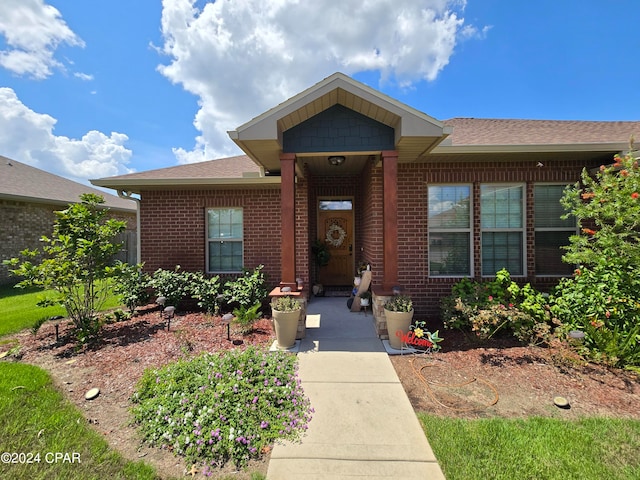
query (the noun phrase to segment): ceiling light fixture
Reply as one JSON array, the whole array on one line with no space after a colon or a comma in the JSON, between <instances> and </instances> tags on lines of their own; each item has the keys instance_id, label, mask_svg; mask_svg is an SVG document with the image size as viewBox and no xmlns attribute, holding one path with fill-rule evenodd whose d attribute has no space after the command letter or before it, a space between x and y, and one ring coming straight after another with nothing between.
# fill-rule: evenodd
<instances>
[{"instance_id":1,"label":"ceiling light fixture","mask_svg":"<svg viewBox=\"0 0 640 480\"><path fill-rule=\"evenodd\" d=\"M342 165L345 161L345 156L332 156L328 157L328 162L333 166L338 166Z\"/></svg>"}]
</instances>

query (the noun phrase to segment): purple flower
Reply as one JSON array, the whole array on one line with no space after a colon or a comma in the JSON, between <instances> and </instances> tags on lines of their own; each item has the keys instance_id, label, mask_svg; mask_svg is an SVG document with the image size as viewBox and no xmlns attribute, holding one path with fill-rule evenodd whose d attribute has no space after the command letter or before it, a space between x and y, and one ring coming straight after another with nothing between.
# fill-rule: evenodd
<instances>
[{"instance_id":1,"label":"purple flower","mask_svg":"<svg viewBox=\"0 0 640 480\"><path fill-rule=\"evenodd\" d=\"M262 429L265 429L269 427L269 423L265 421L262 421L260 425L261 430Z\"/></svg>"}]
</instances>

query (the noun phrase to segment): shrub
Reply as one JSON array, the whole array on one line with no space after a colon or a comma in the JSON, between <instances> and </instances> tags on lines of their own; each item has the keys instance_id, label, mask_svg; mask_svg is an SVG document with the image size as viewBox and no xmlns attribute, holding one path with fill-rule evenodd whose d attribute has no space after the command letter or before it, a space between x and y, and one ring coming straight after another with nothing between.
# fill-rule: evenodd
<instances>
[{"instance_id":1,"label":"shrub","mask_svg":"<svg viewBox=\"0 0 640 480\"><path fill-rule=\"evenodd\" d=\"M240 325L241 333L244 335L250 333L253 329L253 325L256 320L260 318L261 314L261 304L256 304L251 307L247 308L243 306L237 308L232 312L235 318L234 322Z\"/></svg>"},{"instance_id":2,"label":"shrub","mask_svg":"<svg viewBox=\"0 0 640 480\"><path fill-rule=\"evenodd\" d=\"M210 315L218 313L221 293L220 290L221 285L219 276L214 276L207 279L201 272L197 272L191 275L191 283L190 287L191 295L194 299L198 300L197 305L205 310Z\"/></svg>"},{"instance_id":3,"label":"shrub","mask_svg":"<svg viewBox=\"0 0 640 480\"><path fill-rule=\"evenodd\" d=\"M513 336L522 342L531 343L549 342L555 321L551 316L547 300L543 294L537 291L528 283L522 287L512 281L509 273L505 268L497 272L495 280L484 282L476 282L465 278L452 287L452 294L442 300L441 306L442 316L445 328L451 329L470 330L482 338L490 338L500 332Z\"/></svg>"},{"instance_id":4,"label":"shrub","mask_svg":"<svg viewBox=\"0 0 640 480\"><path fill-rule=\"evenodd\" d=\"M161 296L166 298L165 305L177 307L182 300L190 294L191 286L191 273L180 270L180 265L176 265L174 270L157 269L152 275L149 284L154 289L156 296Z\"/></svg>"},{"instance_id":5,"label":"shrub","mask_svg":"<svg viewBox=\"0 0 640 480\"><path fill-rule=\"evenodd\" d=\"M251 347L244 351L236 350L219 355L206 353L192 359L182 360L157 370L147 370L138 384L134 398L133 414L147 442L155 446L172 449L175 454L185 457L188 463L205 465L207 469L231 461L237 466L243 466L250 458L257 458L278 439L296 440L305 431L313 411L297 377L295 357L282 352L266 352Z\"/></svg>"},{"instance_id":6,"label":"shrub","mask_svg":"<svg viewBox=\"0 0 640 480\"><path fill-rule=\"evenodd\" d=\"M143 264L130 265L122 262L117 262L116 266L112 268L118 281L113 283L113 292L120 297L121 301L127 306L130 314L133 314L137 306L145 305L149 300L150 296L148 291L150 279L149 276L142 271Z\"/></svg>"},{"instance_id":7,"label":"shrub","mask_svg":"<svg viewBox=\"0 0 640 480\"><path fill-rule=\"evenodd\" d=\"M248 308L258 303L261 304L267 298L268 293L265 274L262 270L265 265L260 265L252 270L245 269L242 275L235 279L225 282L225 289L223 294L226 302L233 306L240 306Z\"/></svg>"},{"instance_id":8,"label":"shrub","mask_svg":"<svg viewBox=\"0 0 640 480\"><path fill-rule=\"evenodd\" d=\"M578 266L573 277L561 281L558 287L554 313L572 329L585 331L585 345L593 358L617 366L640 366L640 280L637 273L640 262L640 168L637 160L631 153L623 156L617 154L612 165L602 165L593 178L585 168L582 174L581 182L566 190L562 203L577 220L582 234L572 236L564 260Z\"/></svg>"}]
</instances>

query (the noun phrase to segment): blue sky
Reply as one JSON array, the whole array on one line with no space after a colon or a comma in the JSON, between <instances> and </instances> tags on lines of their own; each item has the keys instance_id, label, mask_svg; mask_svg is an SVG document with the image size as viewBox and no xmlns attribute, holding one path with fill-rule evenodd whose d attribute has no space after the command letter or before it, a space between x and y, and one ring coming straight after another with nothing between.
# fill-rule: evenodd
<instances>
[{"instance_id":1,"label":"blue sky","mask_svg":"<svg viewBox=\"0 0 640 480\"><path fill-rule=\"evenodd\" d=\"M77 181L228 156L240 153L225 133L339 70L440 120L457 117L589 120L638 120L640 36L635 33L640 15L640 2L632 0L370 0L365 4L360 0L297 2L293 0L240 0L211 2L182 0L118 0L102 1L51 0L3 0L0 4L0 154Z\"/></svg>"}]
</instances>

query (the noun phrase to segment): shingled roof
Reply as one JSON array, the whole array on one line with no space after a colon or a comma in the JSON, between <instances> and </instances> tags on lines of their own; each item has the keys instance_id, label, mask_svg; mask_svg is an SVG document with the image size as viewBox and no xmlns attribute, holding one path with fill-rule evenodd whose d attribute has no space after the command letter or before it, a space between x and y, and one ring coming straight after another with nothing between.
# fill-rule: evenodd
<instances>
[{"instance_id":1,"label":"shingled roof","mask_svg":"<svg viewBox=\"0 0 640 480\"><path fill-rule=\"evenodd\" d=\"M614 143L628 143L631 135L640 138L640 121L579 121L545 120L489 119L467 118L453 118L443 122L447 125L453 127L453 132L446 141L445 145L449 144L454 146L471 145L485 146L492 145L556 145L579 144Z\"/></svg>"},{"instance_id":2,"label":"shingled roof","mask_svg":"<svg viewBox=\"0 0 640 480\"><path fill-rule=\"evenodd\" d=\"M84 193L92 193L100 195L105 199L105 206L114 210L130 212L136 212L136 206L133 201L123 199L92 187L78 183L0 155L0 199L28 202L42 203L58 205L66 205L79 201L79 196Z\"/></svg>"},{"instance_id":3,"label":"shingled roof","mask_svg":"<svg viewBox=\"0 0 640 480\"><path fill-rule=\"evenodd\" d=\"M627 146L632 135L640 139L640 121L577 121L498 119L452 118L442 123L453 128L452 133L431 152L437 155L460 151L466 154L480 153L490 151L532 151L561 152L576 151L611 152L622 151ZM266 176L263 170L246 155L232 157L93 180L94 185L112 188L128 189L139 191L142 186L149 188L165 188L173 186L188 186L250 184L273 184L279 182L279 177Z\"/></svg>"}]
</instances>

